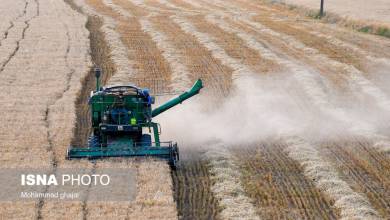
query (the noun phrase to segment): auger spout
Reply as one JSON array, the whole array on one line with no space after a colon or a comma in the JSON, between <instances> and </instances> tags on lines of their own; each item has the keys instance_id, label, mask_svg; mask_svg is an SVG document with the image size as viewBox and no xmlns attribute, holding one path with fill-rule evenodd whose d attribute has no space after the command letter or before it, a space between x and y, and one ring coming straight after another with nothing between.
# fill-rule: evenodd
<instances>
[{"instance_id":1,"label":"auger spout","mask_svg":"<svg viewBox=\"0 0 390 220\"><path fill-rule=\"evenodd\" d=\"M198 79L192 87L191 89L187 91L175 98L170 100L152 111L152 117L154 117L177 105L190 98L195 95L197 95L202 88L203 88L203 84L201 79Z\"/></svg>"}]
</instances>

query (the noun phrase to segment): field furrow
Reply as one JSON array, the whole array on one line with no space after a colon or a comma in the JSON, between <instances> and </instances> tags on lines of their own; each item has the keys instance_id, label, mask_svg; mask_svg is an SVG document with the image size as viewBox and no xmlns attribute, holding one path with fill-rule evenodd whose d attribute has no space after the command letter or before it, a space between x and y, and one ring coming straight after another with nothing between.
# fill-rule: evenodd
<instances>
[{"instance_id":1,"label":"field furrow","mask_svg":"<svg viewBox=\"0 0 390 220\"><path fill-rule=\"evenodd\" d=\"M6 14L11 16L4 16L0 24L0 33L2 33L2 36L0 40L0 48L2 45L4 40L8 39L8 35L12 30L15 26L14 22L18 21L21 18L26 15L29 2L27 1L21 2L23 1L7 1L2 4L4 4L8 6L3 9L6 9L1 11L1 14L6 15Z\"/></svg>"},{"instance_id":2,"label":"field furrow","mask_svg":"<svg viewBox=\"0 0 390 220\"><path fill-rule=\"evenodd\" d=\"M1 61L0 70L0 75L8 64L13 58L19 50L21 41L23 41L25 37L26 32L30 26L30 22L39 15L38 6L38 1L31 1L29 6L26 2L26 7L23 14L19 17L13 22L11 27L14 28L10 34L10 30L7 31L3 40L2 41L2 45L3 45L0 49L0 57Z\"/></svg>"}]
</instances>

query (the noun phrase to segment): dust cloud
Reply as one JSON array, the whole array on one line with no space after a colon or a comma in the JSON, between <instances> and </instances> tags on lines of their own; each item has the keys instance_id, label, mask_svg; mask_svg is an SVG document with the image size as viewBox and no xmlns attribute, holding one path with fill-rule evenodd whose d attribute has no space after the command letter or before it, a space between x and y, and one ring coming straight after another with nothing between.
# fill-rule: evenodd
<instances>
[{"instance_id":1,"label":"dust cloud","mask_svg":"<svg viewBox=\"0 0 390 220\"><path fill-rule=\"evenodd\" d=\"M217 142L230 145L236 145L280 138L287 136L297 136L314 141L319 141L355 135L364 135L368 136L377 132L380 127L380 117L383 121L384 113L373 104L365 105L365 99L354 98L351 96L349 101L340 93L336 93L337 89L324 87L320 82L317 86L322 86L326 95L327 107L314 105L302 89L299 82L288 74L276 74L272 76L243 76L235 80L234 87L229 97L223 97L217 102L211 102L207 97L206 90L201 91L200 95L185 102L181 105L175 107L154 119L162 125L162 140L170 140L177 141L181 147L195 147ZM331 110L335 114L328 114Z\"/></svg>"}]
</instances>

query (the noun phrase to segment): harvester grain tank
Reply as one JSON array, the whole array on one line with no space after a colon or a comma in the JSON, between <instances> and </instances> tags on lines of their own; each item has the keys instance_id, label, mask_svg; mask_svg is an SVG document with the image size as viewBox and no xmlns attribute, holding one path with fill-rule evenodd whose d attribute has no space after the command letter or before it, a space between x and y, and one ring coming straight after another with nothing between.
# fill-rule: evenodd
<instances>
[{"instance_id":1,"label":"harvester grain tank","mask_svg":"<svg viewBox=\"0 0 390 220\"><path fill-rule=\"evenodd\" d=\"M191 89L172 99L157 108L152 109L152 104L154 104L155 97L151 96L148 89L142 89L132 85L101 87L99 81L101 70L97 68L95 69L96 81L96 91L92 91L89 101L91 111L92 127L92 133L89 138L87 147L78 147L72 146L68 149L67 158L87 158L92 159L108 157L156 157L168 160L172 166L176 166L176 163L179 158L179 151L176 143L171 141L165 142L160 142L160 126L152 120L153 118L199 93L203 87L201 79L197 80ZM152 141L152 135L154 140Z\"/></svg>"}]
</instances>

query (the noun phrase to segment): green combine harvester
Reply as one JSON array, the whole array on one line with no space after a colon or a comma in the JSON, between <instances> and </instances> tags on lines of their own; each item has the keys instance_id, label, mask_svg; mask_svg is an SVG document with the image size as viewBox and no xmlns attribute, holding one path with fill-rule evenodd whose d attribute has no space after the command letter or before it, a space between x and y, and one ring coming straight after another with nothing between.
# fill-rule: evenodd
<instances>
[{"instance_id":1,"label":"green combine harvester","mask_svg":"<svg viewBox=\"0 0 390 220\"><path fill-rule=\"evenodd\" d=\"M89 138L88 143L88 147L69 147L67 154L67 159L80 158L86 158L93 159L109 157L156 157L168 160L169 164L174 167L179 159L179 151L176 143L170 142L160 142L160 131L159 124L152 121L153 118L197 94L203 87L202 82L199 78L190 90L167 102L159 107L152 110L155 98L149 94L149 89L141 89L132 85L100 87L99 79L102 71L97 67L95 70L96 82L96 91L92 91L89 101L91 112L92 126L93 132Z\"/></svg>"}]
</instances>

